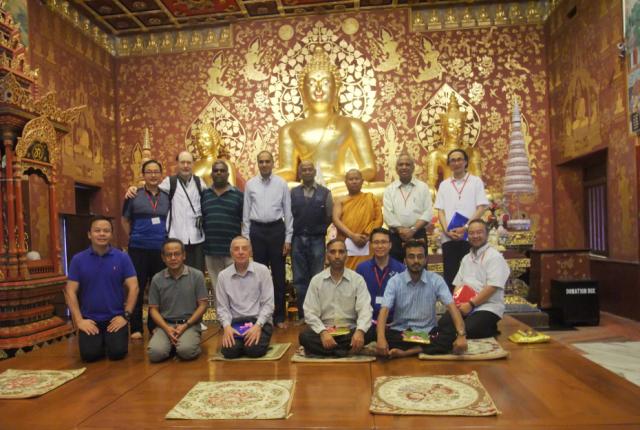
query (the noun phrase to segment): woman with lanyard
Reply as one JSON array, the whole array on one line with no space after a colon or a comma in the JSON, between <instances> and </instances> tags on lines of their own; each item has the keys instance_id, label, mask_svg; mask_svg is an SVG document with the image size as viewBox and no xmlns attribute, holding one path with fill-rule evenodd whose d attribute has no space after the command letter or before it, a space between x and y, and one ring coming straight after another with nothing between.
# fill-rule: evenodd
<instances>
[{"instance_id":1,"label":"woman with lanyard","mask_svg":"<svg viewBox=\"0 0 640 430\"><path fill-rule=\"evenodd\" d=\"M155 160L148 160L142 164L142 172L145 185L137 190L135 197L124 201L122 222L124 230L129 237L128 248L128 253L136 270L139 287L139 292L135 308L130 320L131 339L142 339L143 328L142 321L142 310L146 285L156 273L165 268L161 258L161 247L167 236L166 229L166 220L170 206L168 195L158 187L163 177L161 164ZM150 317L148 319L147 326L151 335L155 325Z\"/></svg>"}]
</instances>

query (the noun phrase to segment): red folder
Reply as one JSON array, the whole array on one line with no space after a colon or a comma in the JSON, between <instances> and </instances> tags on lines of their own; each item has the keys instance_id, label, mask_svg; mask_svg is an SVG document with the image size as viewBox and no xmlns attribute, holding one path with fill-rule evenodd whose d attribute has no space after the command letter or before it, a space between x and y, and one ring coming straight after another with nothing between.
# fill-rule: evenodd
<instances>
[{"instance_id":1,"label":"red folder","mask_svg":"<svg viewBox=\"0 0 640 430\"><path fill-rule=\"evenodd\" d=\"M477 295L474 289L469 286L465 284L461 287L455 290L453 295L454 301L456 305L460 305L464 303L467 303Z\"/></svg>"}]
</instances>

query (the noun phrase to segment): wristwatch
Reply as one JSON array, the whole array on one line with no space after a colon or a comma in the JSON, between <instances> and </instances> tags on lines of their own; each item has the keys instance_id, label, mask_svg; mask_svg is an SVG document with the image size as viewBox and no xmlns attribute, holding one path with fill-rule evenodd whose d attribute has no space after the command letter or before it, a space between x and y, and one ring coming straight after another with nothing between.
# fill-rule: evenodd
<instances>
[{"instance_id":1,"label":"wristwatch","mask_svg":"<svg viewBox=\"0 0 640 430\"><path fill-rule=\"evenodd\" d=\"M131 313L130 312L125 310L124 313L123 317L129 322L131 317Z\"/></svg>"},{"instance_id":2,"label":"wristwatch","mask_svg":"<svg viewBox=\"0 0 640 430\"><path fill-rule=\"evenodd\" d=\"M461 337L466 337L466 332L464 331L462 332L457 332L456 334L456 338Z\"/></svg>"}]
</instances>

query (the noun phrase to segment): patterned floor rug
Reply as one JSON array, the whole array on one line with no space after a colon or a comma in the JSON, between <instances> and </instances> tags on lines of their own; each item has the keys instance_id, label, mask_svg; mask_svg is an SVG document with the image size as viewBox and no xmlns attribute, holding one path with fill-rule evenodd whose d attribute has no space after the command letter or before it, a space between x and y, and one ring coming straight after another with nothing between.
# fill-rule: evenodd
<instances>
[{"instance_id":1,"label":"patterned floor rug","mask_svg":"<svg viewBox=\"0 0 640 430\"><path fill-rule=\"evenodd\" d=\"M489 360L505 358L509 355L508 351L504 350L495 338L487 338L483 339L472 339L468 340L468 349L465 353L460 355L454 354L437 355L419 354L419 359L424 360L460 360L464 361L481 360Z\"/></svg>"},{"instance_id":2,"label":"patterned floor rug","mask_svg":"<svg viewBox=\"0 0 640 430\"><path fill-rule=\"evenodd\" d=\"M257 358L242 357L234 359L226 359L219 351L210 356L210 361L272 361L279 360L284 355L291 345L291 343L275 343L270 345L268 350L265 356Z\"/></svg>"},{"instance_id":3,"label":"patterned floor rug","mask_svg":"<svg viewBox=\"0 0 640 430\"><path fill-rule=\"evenodd\" d=\"M446 415L469 416L492 416L500 413L474 371L466 375L447 375L418 377L410 376L385 376L376 378L370 409L373 414L406 415Z\"/></svg>"},{"instance_id":4,"label":"patterned floor rug","mask_svg":"<svg viewBox=\"0 0 640 430\"><path fill-rule=\"evenodd\" d=\"M371 355L356 355L344 357L338 357L310 355L306 354L303 347L299 347L295 354L291 357L291 362L302 363L353 363L372 362L376 360L376 357Z\"/></svg>"},{"instance_id":5,"label":"patterned floor rug","mask_svg":"<svg viewBox=\"0 0 640 430\"><path fill-rule=\"evenodd\" d=\"M22 399L36 397L40 396L60 386L82 374L87 368L80 368L80 369L56 371L57 370L23 370L9 369L0 374L0 399Z\"/></svg>"},{"instance_id":6,"label":"patterned floor rug","mask_svg":"<svg viewBox=\"0 0 640 430\"><path fill-rule=\"evenodd\" d=\"M166 415L166 419L228 419L232 420L247 419L284 419L288 418L294 391L295 381L291 380L273 380L271 381L234 381L212 382L198 382L176 406Z\"/></svg>"}]
</instances>

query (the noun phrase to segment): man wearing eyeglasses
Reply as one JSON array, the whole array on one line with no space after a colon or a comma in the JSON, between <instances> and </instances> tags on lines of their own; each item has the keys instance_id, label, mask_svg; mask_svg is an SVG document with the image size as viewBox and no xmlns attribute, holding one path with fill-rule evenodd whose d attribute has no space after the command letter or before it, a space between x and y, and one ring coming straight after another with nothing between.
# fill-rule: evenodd
<instances>
[{"instance_id":1,"label":"man wearing eyeglasses","mask_svg":"<svg viewBox=\"0 0 640 430\"><path fill-rule=\"evenodd\" d=\"M371 304L373 308L373 321L377 321L387 283L396 274L404 272L405 268L404 264L390 256L391 246L391 235L390 231L381 227L373 230L370 236L370 242L373 252L374 258L361 263L356 267L356 272L364 278L371 297ZM393 314L391 310L387 321L391 323Z\"/></svg>"},{"instance_id":2,"label":"man wearing eyeglasses","mask_svg":"<svg viewBox=\"0 0 640 430\"><path fill-rule=\"evenodd\" d=\"M153 276L164 268L161 256L161 247L167 235L165 225L170 206L168 194L160 190L159 185L162 179L162 166L157 160L148 160L142 164L142 171L145 185L137 190L133 198L125 200L123 208L122 225L125 232L129 237L128 252L136 271L139 288L137 299L130 323L131 339L142 339L143 333L142 310L145 290L147 283ZM147 324L150 334L156 326L149 317Z\"/></svg>"},{"instance_id":3,"label":"man wearing eyeglasses","mask_svg":"<svg viewBox=\"0 0 640 430\"><path fill-rule=\"evenodd\" d=\"M206 310L208 302L208 296L203 273L195 268L185 265L186 255L184 245L179 239L168 238L162 246L162 258L167 268L154 276L152 280L149 295L149 314L158 326L148 344L148 355L151 362L163 361L170 356L173 348L179 358L185 360L195 359L201 352L200 341L201 335L200 322Z\"/></svg>"}]
</instances>

